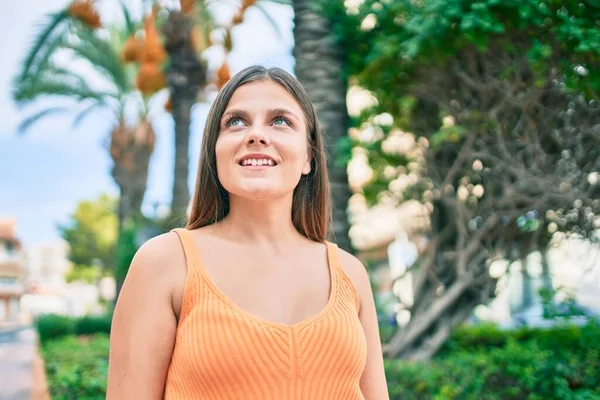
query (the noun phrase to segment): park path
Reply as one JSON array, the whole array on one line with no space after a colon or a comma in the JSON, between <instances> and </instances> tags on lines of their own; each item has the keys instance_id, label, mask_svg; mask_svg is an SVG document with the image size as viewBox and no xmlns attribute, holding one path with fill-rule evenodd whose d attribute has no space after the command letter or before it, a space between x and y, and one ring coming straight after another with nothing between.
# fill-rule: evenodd
<instances>
[{"instance_id":1,"label":"park path","mask_svg":"<svg viewBox=\"0 0 600 400\"><path fill-rule=\"evenodd\" d=\"M38 351L36 332L31 326L5 323L0 322L0 400L49 400L43 363Z\"/></svg>"}]
</instances>

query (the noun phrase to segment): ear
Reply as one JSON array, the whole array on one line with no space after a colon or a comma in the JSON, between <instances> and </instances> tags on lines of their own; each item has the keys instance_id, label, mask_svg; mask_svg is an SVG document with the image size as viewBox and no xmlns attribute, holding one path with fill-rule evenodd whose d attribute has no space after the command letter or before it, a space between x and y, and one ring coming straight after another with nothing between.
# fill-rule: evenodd
<instances>
[{"instance_id":1,"label":"ear","mask_svg":"<svg viewBox=\"0 0 600 400\"><path fill-rule=\"evenodd\" d=\"M303 175L308 175L311 171L311 164L312 158L309 152L307 155L307 158L303 167L302 172Z\"/></svg>"}]
</instances>

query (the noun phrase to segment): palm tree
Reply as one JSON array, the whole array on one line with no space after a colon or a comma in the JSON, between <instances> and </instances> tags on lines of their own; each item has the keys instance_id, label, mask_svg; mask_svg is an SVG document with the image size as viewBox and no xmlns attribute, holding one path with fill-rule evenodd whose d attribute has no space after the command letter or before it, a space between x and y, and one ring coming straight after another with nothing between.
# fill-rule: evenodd
<instances>
[{"instance_id":1,"label":"palm tree","mask_svg":"<svg viewBox=\"0 0 600 400\"><path fill-rule=\"evenodd\" d=\"M352 252L352 246L348 235L349 225L346 209L351 193L349 188L346 167L337 162L335 150L339 140L347 136L349 125L349 119L346 106L347 83L344 78L343 64L344 60L344 53L333 38L331 26L325 16L319 14L311 0L293 0L294 16L294 36L295 44L293 52L296 61L295 72L297 77L306 89L314 104L325 134L325 142L329 157L328 162L332 193L333 217L333 236L341 248Z\"/></svg>"},{"instance_id":2,"label":"palm tree","mask_svg":"<svg viewBox=\"0 0 600 400\"><path fill-rule=\"evenodd\" d=\"M210 32L218 27L211 15L211 7L223 0L180 0L180 10L170 10L168 18L162 29L165 40L165 48L169 56L169 65L167 71L167 80L171 96L170 103L175 124L175 157L174 180L172 194L172 215L177 218L185 216L190 196L188 186L189 160L189 143L191 116L191 111L199 96L209 82L206 66L198 56L210 45ZM226 36L223 44L226 52L232 51L231 28L243 22L244 14L251 6L260 11L277 31L277 26L275 22L257 0L243 0L230 25L225 27ZM226 60L219 70L214 80L217 87L221 87L229 78L229 69Z\"/></svg>"},{"instance_id":3,"label":"palm tree","mask_svg":"<svg viewBox=\"0 0 600 400\"><path fill-rule=\"evenodd\" d=\"M199 59L199 53L208 46L208 34L211 28L212 20L204 1L198 1L198 8L194 1L181 0L181 10L171 10L162 30L165 37L165 48L169 56L169 66L167 70L167 80L170 93L170 101L175 127L175 160L171 210L172 216L179 218L185 216L190 197L188 185L189 163L189 146L191 115L192 107L196 103L199 91L207 84L207 73L205 64Z\"/></svg>"},{"instance_id":4,"label":"palm tree","mask_svg":"<svg viewBox=\"0 0 600 400\"><path fill-rule=\"evenodd\" d=\"M115 28L107 28L108 40L103 39L94 31L100 24L89 25L89 21L95 21L90 1L75 0L70 6L50 16L49 23L41 32L24 61L21 71L14 84L14 98L18 103L28 104L37 99L48 96L57 96L74 100L77 104L73 107L65 106L50 107L34 113L22 121L19 131L24 132L41 119L57 113L73 113L75 108L78 112L74 120L76 126L93 111L99 109L109 110L114 118L114 124L110 134L110 154L114 164L111 173L121 193L118 213L120 223L140 213L147 182L149 161L155 145L155 134L148 117L150 96L143 96L132 84L138 67L125 65L120 56L126 38L141 25L134 23L125 7L123 9L126 21L126 30ZM70 56L74 60L86 62L91 69L91 73L85 76L57 62L55 56L59 53ZM132 125L126 121L125 109L133 105L139 109L139 116ZM89 7L81 11L79 16L73 12L74 5ZM103 81L103 89L99 89L90 82ZM81 13L91 18L80 18Z\"/></svg>"}]
</instances>

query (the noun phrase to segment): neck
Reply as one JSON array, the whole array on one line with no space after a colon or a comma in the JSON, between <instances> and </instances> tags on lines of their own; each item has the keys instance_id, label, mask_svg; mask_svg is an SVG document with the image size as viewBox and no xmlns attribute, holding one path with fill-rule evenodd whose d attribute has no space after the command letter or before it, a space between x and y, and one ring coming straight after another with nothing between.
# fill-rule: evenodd
<instances>
[{"instance_id":1,"label":"neck","mask_svg":"<svg viewBox=\"0 0 600 400\"><path fill-rule=\"evenodd\" d=\"M222 232L229 238L241 242L280 244L288 243L304 237L296 229L291 219L292 203L292 195L282 198L265 201L256 201L234 196L230 196L230 208L228 216L220 223Z\"/></svg>"}]
</instances>

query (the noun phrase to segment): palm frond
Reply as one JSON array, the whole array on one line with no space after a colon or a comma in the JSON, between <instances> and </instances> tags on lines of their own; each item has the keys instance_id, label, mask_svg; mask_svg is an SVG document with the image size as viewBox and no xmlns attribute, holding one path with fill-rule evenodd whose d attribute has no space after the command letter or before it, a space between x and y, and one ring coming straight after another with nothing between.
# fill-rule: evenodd
<instances>
[{"instance_id":1,"label":"palm frond","mask_svg":"<svg viewBox=\"0 0 600 400\"><path fill-rule=\"evenodd\" d=\"M136 23L135 23L127 6L123 0L120 1L120 2L125 22L125 26L128 36L132 35L136 32L138 28Z\"/></svg>"},{"instance_id":2,"label":"palm frond","mask_svg":"<svg viewBox=\"0 0 600 400\"><path fill-rule=\"evenodd\" d=\"M209 9L212 3L217 3L209 0L201 0L196 2L196 19L201 30L203 37L205 43L209 43L209 39L211 31L216 28L216 24L212 15ZM223 0L218 0L221 2Z\"/></svg>"},{"instance_id":3,"label":"palm frond","mask_svg":"<svg viewBox=\"0 0 600 400\"><path fill-rule=\"evenodd\" d=\"M73 127L75 127L79 126L86 117L93 111L98 108L106 107L108 105L103 101L99 101L91 104L80 112L79 113L75 118L73 122Z\"/></svg>"},{"instance_id":4,"label":"palm frond","mask_svg":"<svg viewBox=\"0 0 600 400\"><path fill-rule=\"evenodd\" d=\"M277 23L273 18L263 6L257 3L253 6L261 12L270 24L273 27L277 34L280 38L283 36L281 31Z\"/></svg>"},{"instance_id":5,"label":"palm frond","mask_svg":"<svg viewBox=\"0 0 600 400\"><path fill-rule=\"evenodd\" d=\"M80 95L85 92L92 92L87 83L86 79L76 72L49 63L44 69L38 71L28 79L24 80L17 79L13 85L13 97L17 103L24 103L35 100L38 97L44 95L52 95L69 96L69 88L76 88L73 93L77 93L76 97L80 98Z\"/></svg>"},{"instance_id":6,"label":"palm frond","mask_svg":"<svg viewBox=\"0 0 600 400\"><path fill-rule=\"evenodd\" d=\"M24 98L30 100L43 96L57 96L73 98L78 101L89 99L101 101L105 98L119 98L118 94L91 89L87 84L82 85L78 83L67 80L60 77L45 77L29 85L22 88Z\"/></svg>"},{"instance_id":7,"label":"palm frond","mask_svg":"<svg viewBox=\"0 0 600 400\"><path fill-rule=\"evenodd\" d=\"M127 75L125 65L110 42L100 39L90 30L85 26L78 34L78 40L64 45L64 47L72 51L78 56L90 63L93 68L107 78L116 88L119 92L124 93L130 90L130 82Z\"/></svg>"},{"instance_id":8,"label":"palm frond","mask_svg":"<svg viewBox=\"0 0 600 400\"><path fill-rule=\"evenodd\" d=\"M66 29L62 32L56 34L53 38L49 40L47 44L40 53L37 58L35 63L30 70L29 75L25 78L30 78L31 76L36 74L46 69L51 63L54 55L66 42L67 36Z\"/></svg>"},{"instance_id":9,"label":"palm frond","mask_svg":"<svg viewBox=\"0 0 600 400\"><path fill-rule=\"evenodd\" d=\"M48 18L48 23L44 25L44 27L35 39L24 61L19 75L20 79L26 79L30 73L32 68L42 49L50 43L53 36L61 24L70 17L66 8L60 11L49 15ZM42 58L47 58L48 54L46 51L46 55Z\"/></svg>"},{"instance_id":10,"label":"palm frond","mask_svg":"<svg viewBox=\"0 0 600 400\"><path fill-rule=\"evenodd\" d=\"M292 6L293 4L293 0L263 0L263 2L268 2L277 4L286 5Z\"/></svg>"},{"instance_id":11,"label":"palm frond","mask_svg":"<svg viewBox=\"0 0 600 400\"><path fill-rule=\"evenodd\" d=\"M51 107L35 113L22 120L17 129L18 134L25 134L30 127L35 123L41 119L50 115L59 114L69 111L69 107Z\"/></svg>"}]
</instances>

